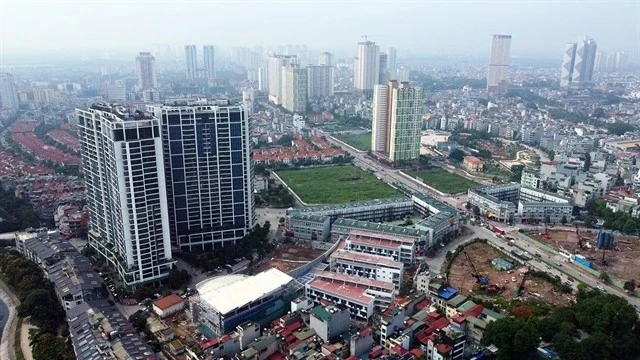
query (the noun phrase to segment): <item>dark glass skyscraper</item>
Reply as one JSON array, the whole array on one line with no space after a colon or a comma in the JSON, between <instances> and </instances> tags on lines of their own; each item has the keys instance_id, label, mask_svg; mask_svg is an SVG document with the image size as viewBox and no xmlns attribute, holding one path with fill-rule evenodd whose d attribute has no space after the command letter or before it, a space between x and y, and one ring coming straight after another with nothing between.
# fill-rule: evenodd
<instances>
[{"instance_id":1,"label":"dark glass skyscraper","mask_svg":"<svg viewBox=\"0 0 640 360\"><path fill-rule=\"evenodd\" d=\"M234 242L248 234L255 224L255 207L252 187L253 171L251 160L250 121L248 111L241 105L230 105L228 100L220 101L191 103L178 106L149 106L147 110L161 120L164 160L166 179L170 229L172 242L184 251L210 250L222 247L225 243Z\"/></svg>"}]
</instances>

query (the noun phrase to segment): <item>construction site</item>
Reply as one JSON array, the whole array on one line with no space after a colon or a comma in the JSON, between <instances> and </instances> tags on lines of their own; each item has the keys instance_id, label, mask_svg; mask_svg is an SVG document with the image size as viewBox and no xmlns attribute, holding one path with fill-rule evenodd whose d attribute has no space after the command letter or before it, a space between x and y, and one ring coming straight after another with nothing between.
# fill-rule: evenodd
<instances>
[{"instance_id":1,"label":"construction site","mask_svg":"<svg viewBox=\"0 0 640 360\"><path fill-rule=\"evenodd\" d=\"M280 244L276 249L269 254L253 269L256 273L264 271L274 267L281 271L286 273L303 265L315 259L319 256L323 254L326 250L319 249L315 249L308 245L286 244Z\"/></svg>"},{"instance_id":2,"label":"construction site","mask_svg":"<svg viewBox=\"0 0 640 360\"><path fill-rule=\"evenodd\" d=\"M569 294L564 294L557 290L555 286L546 280L529 275L527 267L521 265L508 256L488 244L479 242L466 246L462 252L456 256L452 263L448 278L451 285L459 290L461 294L468 296L481 296L495 299L500 298L507 300L519 299L524 301L531 300L537 300L560 306L569 304L573 300L573 296Z\"/></svg>"},{"instance_id":3,"label":"construction site","mask_svg":"<svg viewBox=\"0 0 640 360\"><path fill-rule=\"evenodd\" d=\"M584 265L591 268L602 272L606 272L611 278L617 279L623 282L632 279L638 280L640 273L640 239L634 236L620 235L615 235L613 242L609 249L603 249L598 246L597 239L599 231L594 229L585 230L576 228L576 230L560 230L548 229L546 233L538 231L533 231L526 233L526 235L564 253L579 255L583 256L587 261Z\"/></svg>"}]
</instances>

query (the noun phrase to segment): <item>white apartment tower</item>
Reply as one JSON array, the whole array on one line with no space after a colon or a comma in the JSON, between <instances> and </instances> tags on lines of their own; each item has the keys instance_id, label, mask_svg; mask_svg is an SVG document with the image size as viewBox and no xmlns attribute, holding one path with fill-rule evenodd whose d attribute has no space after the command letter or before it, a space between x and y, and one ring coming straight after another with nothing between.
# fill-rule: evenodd
<instances>
[{"instance_id":1,"label":"white apartment tower","mask_svg":"<svg viewBox=\"0 0 640 360\"><path fill-rule=\"evenodd\" d=\"M354 62L354 87L368 94L372 94L375 85L377 85L379 80L380 64L380 55L379 46L370 41L364 41L357 44L357 55Z\"/></svg>"},{"instance_id":2,"label":"white apartment tower","mask_svg":"<svg viewBox=\"0 0 640 360\"><path fill-rule=\"evenodd\" d=\"M124 108L97 103L87 110L76 110L85 178L86 193L90 216L88 238L90 247L99 253L119 276L124 285L129 288L165 279L175 263L172 258L167 198L160 126L157 118L141 112L130 113Z\"/></svg>"},{"instance_id":3,"label":"white apartment tower","mask_svg":"<svg viewBox=\"0 0 640 360\"><path fill-rule=\"evenodd\" d=\"M373 103L372 140L372 151L384 154L392 161L410 160L417 159L420 154L420 145L423 111L424 93L421 88L411 86L405 82L390 81L388 85L378 85L374 88Z\"/></svg>"},{"instance_id":4,"label":"white apartment tower","mask_svg":"<svg viewBox=\"0 0 640 360\"><path fill-rule=\"evenodd\" d=\"M388 60L387 58L388 68L392 78L396 72L397 67L396 56L396 49L393 47L389 47L387 50L387 54ZM397 80L393 78L389 80Z\"/></svg>"},{"instance_id":5,"label":"white apartment tower","mask_svg":"<svg viewBox=\"0 0 640 360\"><path fill-rule=\"evenodd\" d=\"M494 34L491 47L490 60L488 68L487 85L487 91L492 92L506 92L508 88L508 70L510 59L510 53L511 35L504 35Z\"/></svg>"},{"instance_id":6,"label":"white apartment tower","mask_svg":"<svg viewBox=\"0 0 640 360\"><path fill-rule=\"evenodd\" d=\"M283 96L285 96L283 90L284 76L286 67L290 64L297 64L297 56L279 55L274 55L268 58L268 77L269 101L277 105L283 105Z\"/></svg>"},{"instance_id":7,"label":"white apartment tower","mask_svg":"<svg viewBox=\"0 0 640 360\"><path fill-rule=\"evenodd\" d=\"M16 89L13 75L9 73L0 73L0 109L18 109L19 105L18 100L18 95Z\"/></svg>"},{"instance_id":8,"label":"white apartment tower","mask_svg":"<svg viewBox=\"0 0 640 360\"><path fill-rule=\"evenodd\" d=\"M215 68L215 49L214 45L203 45L203 55L204 71L205 75L208 79L216 77Z\"/></svg>"},{"instance_id":9,"label":"white apartment tower","mask_svg":"<svg viewBox=\"0 0 640 360\"><path fill-rule=\"evenodd\" d=\"M308 98L315 98L333 96L334 92L334 66L310 66L307 68L308 78Z\"/></svg>"},{"instance_id":10,"label":"white apartment tower","mask_svg":"<svg viewBox=\"0 0 640 360\"><path fill-rule=\"evenodd\" d=\"M197 52L196 45L185 45L185 49L186 71L186 80L195 80L198 78L197 57Z\"/></svg>"},{"instance_id":11,"label":"white apartment tower","mask_svg":"<svg viewBox=\"0 0 640 360\"><path fill-rule=\"evenodd\" d=\"M140 52L136 59L136 67L137 73L138 87L140 90L153 89L157 88L157 78L155 58L150 52Z\"/></svg>"},{"instance_id":12,"label":"white apartment tower","mask_svg":"<svg viewBox=\"0 0 640 360\"><path fill-rule=\"evenodd\" d=\"M302 68L298 65L288 65L285 70L284 74L283 101L282 106L289 111L296 113L306 113L307 96L308 86L308 79L307 68Z\"/></svg>"},{"instance_id":13,"label":"white apartment tower","mask_svg":"<svg viewBox=\"0 0 640 360\"><path fill-rule=\"evenodd\" d=\"M596 61L597 45L594 39L585 36L577 42L566 44L563 56L560 84L561 87L572 87L583 88L591 86L592 82L594 66Z\"/></svg>"},{"instance_id":14,"label":"white apartment tower","mask_svg":"<svg viewBox=\"0 0 640 360\"><path fill-rule=\"evenodd\" d=\"M318 65L323 66L335 66L333 54L329 52L324 52L319 56Z\"/></svg>"}]
</instances>

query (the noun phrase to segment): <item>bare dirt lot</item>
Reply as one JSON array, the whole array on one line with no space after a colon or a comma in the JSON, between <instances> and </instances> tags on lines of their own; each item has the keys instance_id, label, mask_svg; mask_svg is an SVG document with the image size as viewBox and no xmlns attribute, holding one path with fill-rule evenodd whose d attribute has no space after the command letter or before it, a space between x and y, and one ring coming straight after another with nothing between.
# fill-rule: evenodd
<instances>
[{"instance_id":1,"label":"bare dirt lot","mask_svg":"<svg viewBox=\"0 0 640 360\"><path fill-rule=\"evenodd\" d=\"M471 266L463 254L458 255L452 264L449 276L449 281L451 285L458 289L461 294L468 296L480 294L495 298L510 300L518 298L515 291L520 284L526 268L522 266L517 266L510 272L497 270L491 267L491 260L495 258L507 258L492 246L482 243L474 243L464 249L472 260L474 265L479 272L489 277L490 284L497 285L500 289L497 293L489 294L481 290L475 279L471 274ZM556 291L553 285L545 280L534 277L528 276L525 282L521 300L540 300L555 305L567 305L573 297Z\"/></svg>"},{"instance_id":2,"label":"bare dirt lot","mask_svg":"<svg viewBox=\"0 0 640 360\"><path fill-rule=\"evenodd\" d=\"M603 271L613 278L625 281L632 279L638 280L640 273L640 242L639 237L619 235L615 236L615 248L610 251L606 251L605 257L606 265L602 261L602 250L596 250L596 240L597 233L594 229L589 232L580 231L580 236L584 244L584 249L578 248L577 234L573 231L549 231L551 239L545 239L543 235L538 233L530 233L529 236L556 249L562 249L574 254L581 254L592 262L593 268L599 271Z\"/></svg>"},{"instance_id":3,"label":"bare dirt lot","mask_svg":"<svg viewBox=\"0 0 640 360\"><path fill-rule=\"evenodd\" d=\"M288 272L313 260L322 254L325 250L313 249L309 246L290 244L281 244L273 252L268 255L264 261L259 264L255 271L256 273L270 268L275 267L284 272Z\"/></svg>"}]
</instances>

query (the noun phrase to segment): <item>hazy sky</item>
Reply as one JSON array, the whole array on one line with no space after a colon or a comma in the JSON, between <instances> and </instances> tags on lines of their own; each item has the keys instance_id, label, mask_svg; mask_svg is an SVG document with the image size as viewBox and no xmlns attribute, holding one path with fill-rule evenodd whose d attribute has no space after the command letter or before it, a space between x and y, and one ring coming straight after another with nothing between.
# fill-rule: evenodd
<instances>
[{"instance_id":1,"label":"hazy sky","mask_svg":"<svg viewBox=\"0 0 640 360\"><path fill-rule=\"evenodd\" d=\"M311 48L321 50L355 50L355 44L365 33L384 48L391 46L427 55L465 54L487 56L492 33L512 34L512 56L543 57L561 57L563 44L587 34L594 38L601 50L624 50L637 59L640 52L640 0L620 1L557 1L549 0L527 1L392 1L359 1L355 0L331 1L142 1L100 1L92 0L56 1L0 0L0 49L3 54L32 53L39 50L154 50L153 44L164 43L177 47L189 43L200 44L209 43L226 46L239 45L306 44Z\"/></svg>"}]
</instances>

